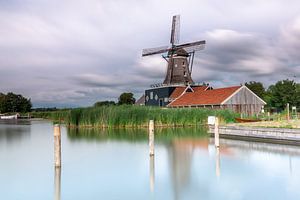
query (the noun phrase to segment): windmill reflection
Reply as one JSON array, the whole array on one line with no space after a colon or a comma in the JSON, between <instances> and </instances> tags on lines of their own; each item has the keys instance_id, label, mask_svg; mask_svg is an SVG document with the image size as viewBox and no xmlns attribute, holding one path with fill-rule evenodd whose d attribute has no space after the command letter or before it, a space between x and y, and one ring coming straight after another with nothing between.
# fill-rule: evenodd
<instances>
[{"instance_id":1,"label":"windmill reflection","mask_svg":"<svg viewBox=\"0 0 300 200\"><path fill-rule=\"evenodd\" d=\"M172 174L174 191L175 195L175 199L179 199L179 196L182 190L186 187L190 180L191 172L191 168L192 160L194 149L198 148L203 149L208 149L209 141L208 139L196 139L192 138L194 139L176 139L172 141L170 146L169 149L169 155L172 168L171 171Z\"/></svg>"},{"instance_id":2,"label":"windmill reflection","mask_svg":"<svg viewBox=\"0 0 300 200\"><path fill-rule=\"evenodd\" d=\"M192 138L190 139L176 139L172 141L169 147L169 153L171 170L170 170L172 174L174 191L175 195L175 199L179 199L180 194L186 187L189 183L191 178L191 170L193 155L195 149L199 149L208 153L210 143L213 147L214 142L209 138L200 138L198 139ZM220 162L220 154L232 155L232 152L227 147L217 148L215 156L216 170L215 172L217 177L219 177L221 173Z\"/></svg>"}]
</instances>

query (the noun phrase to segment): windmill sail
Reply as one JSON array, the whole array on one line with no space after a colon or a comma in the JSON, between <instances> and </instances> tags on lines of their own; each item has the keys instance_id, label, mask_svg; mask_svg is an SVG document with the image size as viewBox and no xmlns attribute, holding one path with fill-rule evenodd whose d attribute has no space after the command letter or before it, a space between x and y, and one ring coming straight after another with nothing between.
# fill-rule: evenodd
<instances>
[{"instance_id":1,"label":"windmill sail","mask_svg":"<svg viewBox=\"0 0 300 200\"><path fill-rule=\"evenodd\" d=\"M205 48L206 41L196 41L198 42L184 43L186 44L177 45L176 48L179 49L184 49L187 53L188 51L188 53L197 51L201 50Z\"/></svg>"},{"instance_id":2,"label":"windmill sail","mask_svg":"<svg viewBox=\"0 0 300 200\"><path fill-rule=\"evenodd\" d=\"M179 43L180 31L180 15L175 15L177 16L173 16L172 22L171 37L170 42L173 46L174 45Z\"/></svg>"},{"instance_id":3,"label":"windmill sail","mask_svg":"<svg viewBox=\"0 0 300 200\"><path fill-rule=\"evenodd\" d=\"M142 54L142 56L146 56L158 54L164 53L168 51L169 51L169 47L167 46L163 46L161 47L153 48L143 49Z\"/></svg>"}]
</instances>

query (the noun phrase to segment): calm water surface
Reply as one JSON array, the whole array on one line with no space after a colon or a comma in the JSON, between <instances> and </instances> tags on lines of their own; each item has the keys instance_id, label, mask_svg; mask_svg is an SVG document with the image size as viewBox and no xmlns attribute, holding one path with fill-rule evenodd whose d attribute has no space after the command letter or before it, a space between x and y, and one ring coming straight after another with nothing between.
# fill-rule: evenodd
<instances>
[{"instance_id":1,"label":"calm water surface","mask_svg":"<svg viewBox=\"0 0 300 200\"><path fill-rule=\"evenodd\" d=\"M216 151L213 145L213 141L205 135L205 131L198 129L173 129L157 130L155 137L155 157L150 159L146 130L108 130L104 131L89 129L79 130L62 128L62 167L61 171L54 169L53 152L53 126L51 122L43 121L9 123L1 121L0 126L0 199L7 200L50 200L105 199L172 199L228 199L232 200L239 199L300 199L300 147L222 139L220 151Z\"/></svg>"}]
</instances>

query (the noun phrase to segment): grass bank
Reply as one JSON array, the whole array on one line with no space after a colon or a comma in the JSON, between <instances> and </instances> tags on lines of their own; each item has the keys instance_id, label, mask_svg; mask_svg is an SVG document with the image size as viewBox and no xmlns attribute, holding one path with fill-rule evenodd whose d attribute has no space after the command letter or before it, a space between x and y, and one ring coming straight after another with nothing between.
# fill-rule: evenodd
<instances>
[{"instance_id":1,"label":"grass bank","mask_svg":"<svg viewBox=\"0 0 300 200\"><path fill-rule=\"evenodd\" d=\"M179 126L191 126L203 124L205 123L209 115L215 115L220 117L223 122L234 122L234 118L239 115L228 110L220 110L200 109L190 108L168 109L158 108L160 107L132 106L123 105L121 106L105 106L99 107L77 108L69 110L46 112L32 112L33 117L44 118L54 120L61 120L68 125L80 127L140 127L147 126L150 119L155 120L155 125L158 126L174 127Z\"/></svg>"}]
</instances>

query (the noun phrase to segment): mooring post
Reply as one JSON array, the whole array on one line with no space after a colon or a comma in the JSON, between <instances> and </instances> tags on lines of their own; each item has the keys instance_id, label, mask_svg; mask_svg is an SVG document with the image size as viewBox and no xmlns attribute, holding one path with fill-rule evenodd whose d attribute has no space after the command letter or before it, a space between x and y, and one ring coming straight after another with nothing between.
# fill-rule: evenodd
<instances>
[{"instance_id":1,"label":"mooring post","mask_svg":"<svg viewBox=\"0 0 300 200\"><path fill-rule=\"evenodd\" d=\"M214 131L215 143L215 147L218 148L219 148L219 121L218 117L215 117L215 126Z\"/></svg>"},{"instance_id":2,"label":"mooring post","mask_svg":"<svg viewBox=\"0 0 300 200\"><path fill-rule=\"evenodd\" d=\"M60 126L59 124L55 124L54 127L54 155L55 163L55 167L61 167L61 133Z\"/></svg>"},{"instance_id":3,"label":"mooring post","mask_svg":"<svg viewBox=\"0 0 300 200\"><path fill-rule=\"evenodd\" d=\"M154 154L154 120L150 120L149 123L149 144L150 152L150 156L153 156Z\"/></svg>"}]
</instances>

